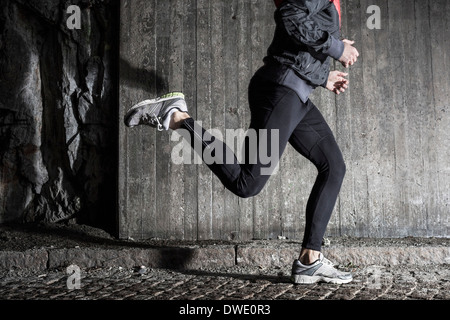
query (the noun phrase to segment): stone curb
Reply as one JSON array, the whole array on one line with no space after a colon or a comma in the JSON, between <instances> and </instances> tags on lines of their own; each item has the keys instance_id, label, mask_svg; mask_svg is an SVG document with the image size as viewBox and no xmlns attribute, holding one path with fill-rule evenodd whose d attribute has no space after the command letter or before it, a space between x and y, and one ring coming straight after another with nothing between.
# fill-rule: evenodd
<instances>
[{"instance_id":1,"label":"stone curb","mask_svg":"<svg viewBox=\"0 0 450 320\"><path fill-rule=\"evenodd\" d=\"M154 268L181 269L199 269L209 267L230 267L235 265L235 246L215 246L199 248L193 247L141 248L117 249L93 248L74 248L52 249L32 249L21 252L11 251L0 251L0 270L22 269L23 270L41 270L63 268L73 264L83 268L107 267L118 266L126 268L132 268L138 266L144 266Z\"/></svg>"},{"instance_id":2,"label":"stone curb","mask_svg":"<svg viewBox=\"0 0 450 320\"><path fill-rule=\"evenodd\" d=\"M41 270L61 268L74 264L82 268L108 267L117 266L128 268L143 266L154 268L180 269L193 270L214 267L231 267L235 265L267 267L284 267L291 264L293 259L298 256L298 244L287 245L243 244L241 245L214 245L202 247L188 246L152 248L68 248L32 249L21 252L13 251L0 251L0 270L22 269L27 270ZM392 247L328 247L323 250L324 254L332 261L339 265L354 266L381 265L387 266L407 264L409 265L450 264L450 247L444 246Z\"/></svg>"},{"instance_id":3,"label":"stone curb","mask_svg":"<svg viewBox=\"0 0 450 320\"><path fill-rule=\"evenodd\" d=\"M323 254L336 265L359 266L378 265L387 266L400 265L404 264L420 266L434 264L450 264L450 247L336 247L334 248L323 248ZM277 248L275 251L273 248L249 247L237 247L237 263L244 265L257 265L263 267L279 267L292 264L292 257L297 257L299 253L298 248Z\"/></svg>"},{"instance_id":4,"label":"stone curb","mask_svg":"<svg viewBox=\"0 0 450 320\"><path fill-rule=\"evenodd\" d=\"M76 248L72 249L57 249L49 251L49 268L52 269L67 266L71 264L75 264L82 268L103 267L120 266L126 268L132 268L138 266L144 266L154 268L183 269L196 269L213 266L222 266L227 267L235 265L235 251L234 247L195 248L196 247L177 247L175 248L156 248L144 249L136 248L113 250L115 249L80 249Z\"/></svg>"},{"instance_id":5,"label":"stone curb","mask_svg":"<svg viewBox=\"0 0 450 320\"><path fill-rule=\"evenodd\" d=\"M0 251L0 270L23 269L43 270L47 269L48 255L47 250L43 249L34 249L21 252L11 251Z\"/></svg>"}]
</instances>

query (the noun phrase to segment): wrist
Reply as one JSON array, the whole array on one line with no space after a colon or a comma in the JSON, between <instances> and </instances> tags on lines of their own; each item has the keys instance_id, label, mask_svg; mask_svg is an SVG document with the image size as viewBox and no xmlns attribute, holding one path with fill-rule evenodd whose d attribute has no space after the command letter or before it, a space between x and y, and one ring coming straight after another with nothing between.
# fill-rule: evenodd
<instances>
[{"instance_id":1,"label":"wrist","mask_svg":"<svg viewBox=\"0 0 450 320\"><path fill-rule=\"evenodd\" d=\"M326 77L326 80L320 85L321 87L326 88L328 87L328 85L330 78L331 72L329 69L328 74Z\"/></svg>"},{"instance_id":2,"label":"wrist","mask_svg":"<svg viewBox=\"0 0 450 320\"><path fill-rule=\"evenodd\" d=\"M338 60L342 58L344 52L345 46L344 42L331 36L331 42L330 46L327 51L326 54L334 59L340 61Z\"/></svg>"}]
</instances>

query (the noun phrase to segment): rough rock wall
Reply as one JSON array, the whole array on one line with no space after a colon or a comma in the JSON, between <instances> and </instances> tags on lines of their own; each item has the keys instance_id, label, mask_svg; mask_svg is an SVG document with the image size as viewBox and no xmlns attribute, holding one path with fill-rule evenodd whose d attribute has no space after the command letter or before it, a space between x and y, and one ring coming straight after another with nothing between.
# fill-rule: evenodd
<instances>
[{"instance_id":1,"label":"rough rock wall","mask_svg":"<svg viewBox=\"0 0 450 320\"><path fill-rule=\"evenodd\" d=\"M116 96L118 0L69 0L2 0L0 11L0 223L10 221L35 221L58 222L76 217L77 221L107 228L115 225L116 186L116 131L117 101ZM78 5L81 9L81 29L70 30L65 23L70 16L66 9L71 5Z\"/></svg>"}]
</instances>

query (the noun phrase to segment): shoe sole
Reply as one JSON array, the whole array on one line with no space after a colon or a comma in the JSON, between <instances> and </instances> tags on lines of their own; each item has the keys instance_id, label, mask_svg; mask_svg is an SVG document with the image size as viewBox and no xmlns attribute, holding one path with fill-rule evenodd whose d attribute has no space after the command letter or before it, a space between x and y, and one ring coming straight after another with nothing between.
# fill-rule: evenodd
<instances>
[{"instance_id":1,"label":"shoe sole","mask_svg":"<svg viewBox=\"0 0 450 320\"><path fill-rule=\"evenodd\" d=\"M295 284L314 284L320 282L324 282L332 284L345 284L350 282L354 279L350 279L344 280L345 279L332 278L321 276L316 276L298 275L295 275L291 276L291 281Z\"/></svg>"},{"instance_id":2,"label":"shoe sole","mask_svg":"<svg viewBox=\"0 0 450 320\"><path fill-rule=\"evenodd\" d=\"M129 122L128 121L128 118L131 116L133 111L143 106L153 104L160 103L172 100L179 99L183 99L185 98L184 94L176 92L172 93L170 93L158 98L147 100L142 101L130 108L127 112L125 118L125 123Z\"/></svg>"}]
</instances>

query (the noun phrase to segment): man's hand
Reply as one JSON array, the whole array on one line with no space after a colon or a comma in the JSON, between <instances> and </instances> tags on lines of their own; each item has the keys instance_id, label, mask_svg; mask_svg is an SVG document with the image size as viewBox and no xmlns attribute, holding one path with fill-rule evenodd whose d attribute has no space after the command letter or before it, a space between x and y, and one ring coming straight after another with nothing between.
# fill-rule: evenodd
<instances>
[{"instance_id":1,"label":"man's hand","mask_svg":"<svg viewBox=\"0 0 450 320\"><path fill-rule=\"evenodd\" d=\"M352 65L355 64L359 56L358 50L352 45L356 42L345 39L344 41L343 39L344 45L344 52L342 56L339 60L344 67L347 68Z\"/></svg>"},{"instance_id":2,"label":"man's hand","mask_svg":"<svg viewBox=\"0 0 450 320\"><path fill-rule=\"evenodd\" d=\"M329 76L326 88L331 91L338 95L345 92L345 90L348 88L349 80L344 78L349 74L338 71L331 71L329 75Z\"/></svg>"}]
</instances>

